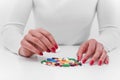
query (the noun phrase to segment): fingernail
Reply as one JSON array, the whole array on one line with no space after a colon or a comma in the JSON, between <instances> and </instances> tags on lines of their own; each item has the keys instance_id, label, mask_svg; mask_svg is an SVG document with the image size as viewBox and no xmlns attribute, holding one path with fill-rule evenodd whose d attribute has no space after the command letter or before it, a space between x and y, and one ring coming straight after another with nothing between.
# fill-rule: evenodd
<instances>
[{"instance_id":1,"label":"fingernail","mask_svg":"<svg viewBox=\"0 0 120 80\"><path fill-rule=\"evenodd\" d=\"M43 55L42 51L41 53L38 54L42 56L43 56Z\"/></svg>"},{"instance_id":2,"label":"fingernail","mask_svg":"<svg viewBox=\"0 0 120 80\"><path fill-rule=\"evenodd\" d=\"M109 64L108 60L107 59L106 64Z\"/></svg>"},{"instance_id":3,"label":"fingernail","mask_svg":"<svg viewBox=\"0 0 120 80\"><path fill-rule=\"evenodd\" d=\"M83 65L86 61L86 59L83 59L82 61Z\"/></svg>"},{"instance_id":4,"label":"fingernail","mask_svg":"<svg viewBox=\"0 0 120 80\"><path fill-rule=\"evenodd\" d=\"M94 63L94 60L91 60L90 63L91 67Z\"/></svg>"},{"instance_id":5,"label":"fingernail","mask_svg":"<svg viewBox=\"0 0 120 80\"><path fill-rule=\"evenodd\" d=\"M56 53L56 49L53 47L52 49L51 47L52 52Z\"/></svg>"},{"instance_id":6,"label":"fingernail","mask_svg":"<svg viewBox=\"0 0 120 80\"><path fill-rule=\"evenodd\" d=\"M48 52L50 52L49 48L47 51Z\"/></svg>"},{"instance_id":7,"label":"fingernail","mask_svg":"<svg viewBox=\"0 0 120 80\"><path fill-rule=\"evenodd\" d=\"M77 60L80 61L80 57L78 56L77 55Z\"/></svg>"},{"instance_id":8,"label":"fingernail","mask_svg":"<svg viewBox=\"0 0 120 80\"><path fill-rule=\"evenodd\" d=\"M55 43L55 48L58 49L58 45L56 44Z\"/></svg>"},{"instance_id":9,"label":"fingernail","mask_svg":"<svg viewBox=\"0 0 120 80\"><path fill-rule=\"evenodd\" d=\"M101 59L98 63L99 67L100 66L102 65L102 61Z\"/></svg>"}]
</instances>

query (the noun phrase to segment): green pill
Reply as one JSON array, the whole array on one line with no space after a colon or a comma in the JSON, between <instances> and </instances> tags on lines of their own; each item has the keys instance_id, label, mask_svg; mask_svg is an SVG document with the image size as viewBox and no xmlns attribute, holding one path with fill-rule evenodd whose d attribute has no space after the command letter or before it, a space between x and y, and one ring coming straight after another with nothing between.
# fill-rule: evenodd
<instances>
[{"instance_id":1,"label":"green pill","mask_svg":"<svg viewBox=\"0 0 120 80\"><path fill-rule=\"evenodd\" d=\"M72 60L76 62L77 60L73 58L69 58L67 59Z\"/></svg>"},{"instance_id":2,"label":"green pill","mask_svg":"<svg viewBox=\"0 0 120 80\"><path fill-rule=\"evenodd\" d=\"M45 60L41 61L42 65L45 61L46 62L48 61Z\"/></svg>"},{"instance_id":3,"label":"green pill","mask_svg":"<svg viewBox=\"0 0 120 80\"><path fill-rule=\"evenodd\" d=\"M69 64L64 64L61 66L65 67L69 67L71 65Z\"/></svg>"}]
</instances>

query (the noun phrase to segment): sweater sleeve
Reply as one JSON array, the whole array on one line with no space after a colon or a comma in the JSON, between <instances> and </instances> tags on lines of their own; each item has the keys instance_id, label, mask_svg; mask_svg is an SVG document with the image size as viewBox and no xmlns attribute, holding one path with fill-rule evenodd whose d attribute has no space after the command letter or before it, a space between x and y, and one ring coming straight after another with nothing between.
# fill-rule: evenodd
<instances>
[{"instance_id":1,"label":"sweater sleeve","mask_svg":"<svg viewBox=\"0 0 120 80\"><path fill-rule=\"evenodd\" d=\"M8 21L2 28L1 35L2 35L3 43L4 47L8 49L10 51L17 54L20 47L20 43L23 37L22 37L26 24L27 21L32 8L32 0L18 0L15 2L17 2Z\"/></svg>"},{"instance_id":2,"label":"sweater sleeve","mask_svg":"<svg viewBox=\"0 0 120 80\"><path fill-rule=\"evenodd\" d=\"M98 17L99 29L99 35L96 39L97 41L103 44L107 52L112 51L112 50L117 48L118 46L119 48L120 42L120 0L100 0L98 1L97 10Z\"/></svg>"}]
</instances>

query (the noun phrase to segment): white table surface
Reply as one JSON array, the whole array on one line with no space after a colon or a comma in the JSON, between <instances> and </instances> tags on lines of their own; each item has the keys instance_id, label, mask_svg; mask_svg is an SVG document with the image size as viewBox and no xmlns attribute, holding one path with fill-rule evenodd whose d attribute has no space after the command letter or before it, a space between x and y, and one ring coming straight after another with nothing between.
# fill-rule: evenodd
<instances>
[{"instance_id":1,"label":"white table surface","mask_svg":"<svg viewBox=\"0 0 120 80\"><path fill-rule=\"evenodd\" d=\"M120 80L120 50L118 49L115 50L110 53L109 54L110 60L110 64L108 65L99 66L97 65L91 66L90 67L88 63L83 65L82 67L53 67L44 65L40 63L41 60L46 58L49 57L76 57L76 53L78 49L78 46L60 46L61 49L60 52L59 52L55 54L44 53L44 56L42 57L38 56L34 56L30 58L24 58L11 53L8 51L7 51L1 47L0 50L0 80Z\"/></svg>"}]
</instances>

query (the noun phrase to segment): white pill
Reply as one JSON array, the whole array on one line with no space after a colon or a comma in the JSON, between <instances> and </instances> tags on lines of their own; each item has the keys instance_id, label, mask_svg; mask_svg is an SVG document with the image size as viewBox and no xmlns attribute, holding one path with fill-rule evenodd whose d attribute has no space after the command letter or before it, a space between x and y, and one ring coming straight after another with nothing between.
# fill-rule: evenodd
<instances>
[{"instance_id":1,"label":"white pill","mask_svg":"<svg viewBox=\"0 0 120 80\"><path fill-rule=\"evenodd\" d=\"M58 50L57 48L56 53L60 52L60 47L58 47Z\"/></svg>"}]
</instances>

